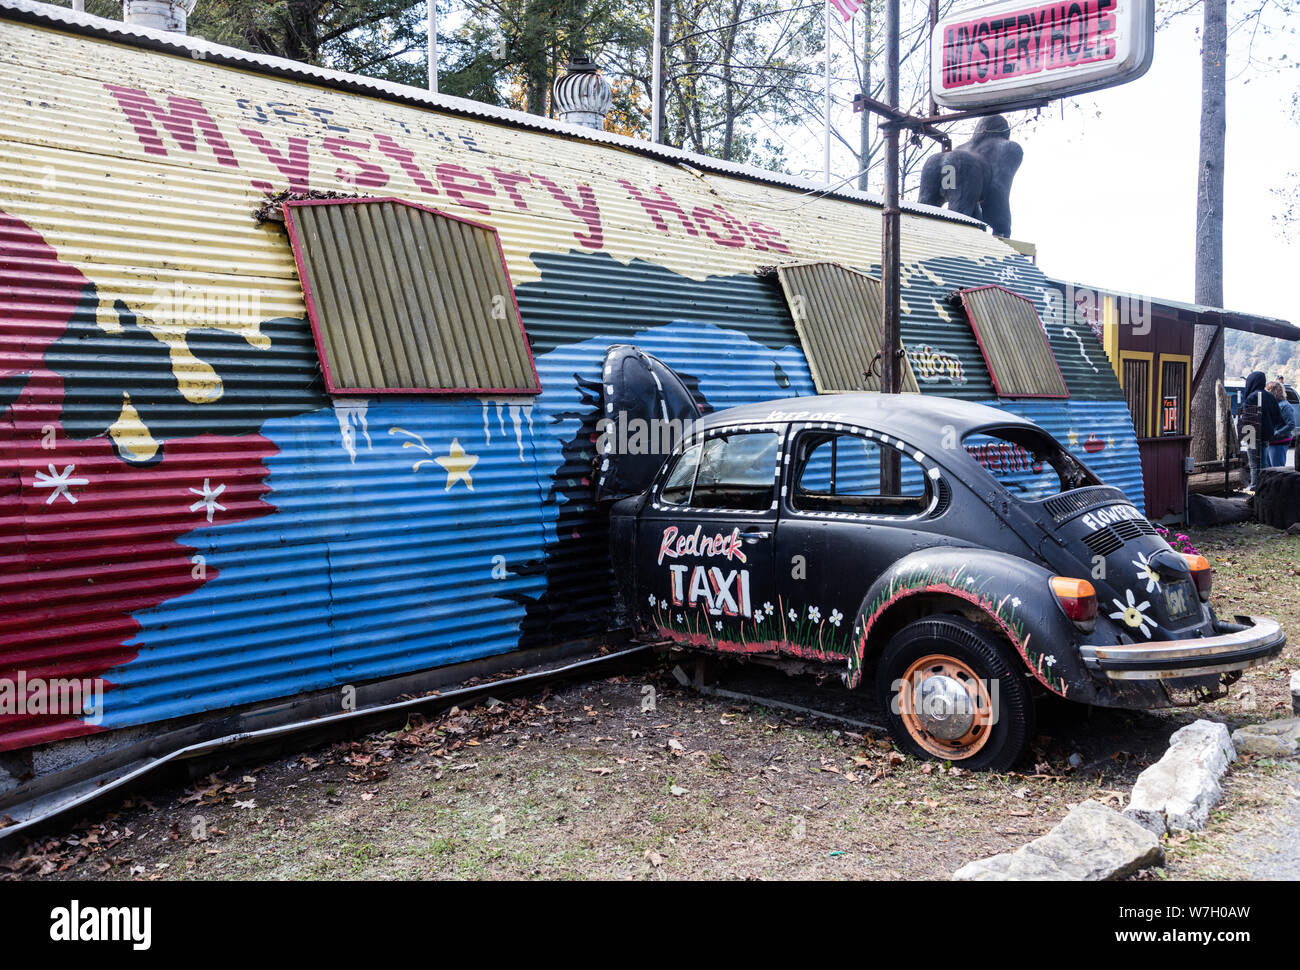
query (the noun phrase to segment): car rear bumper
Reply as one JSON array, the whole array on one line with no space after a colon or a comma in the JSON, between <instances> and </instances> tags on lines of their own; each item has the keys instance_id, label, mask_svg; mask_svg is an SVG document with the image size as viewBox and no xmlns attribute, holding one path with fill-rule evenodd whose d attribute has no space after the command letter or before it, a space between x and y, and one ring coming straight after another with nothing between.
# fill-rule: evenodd
<instances>
[{"instance_id":1,"label":"car rear bumper","mask_svg":"<svg viewBox=\"0 0 1300 970\"><path fill-rule=\"evenodd\" d=\"M1120 645L1083 644L1079 649L1086 667L1113 680L1170 680L1236 671L1267 662L1278 655L1286 644L1286 635L1273 619L1237 616L1235 623L1218 622L1215 636L1195 639Z\"/></svg>"}]
</instances>

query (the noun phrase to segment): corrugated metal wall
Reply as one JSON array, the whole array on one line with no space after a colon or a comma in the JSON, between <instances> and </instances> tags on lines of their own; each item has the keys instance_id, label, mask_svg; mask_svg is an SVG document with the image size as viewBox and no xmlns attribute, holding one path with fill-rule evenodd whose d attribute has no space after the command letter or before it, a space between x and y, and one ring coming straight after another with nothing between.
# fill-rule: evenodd
<instances>
[{"instance_id":1,"label":"corrugated metal wall","mask_svg":"<svg viewBox=\"0 0 1300 970\"><path fill-rule=\"evenodd\" d=\"M603 515L589 501L594 414L575 377L595 380L607 345L632 341L679 371L714 409L814 390L779 286L754 274L773 263L824 258L869 270L880 245L877 209L659 163L617 148L440 113L0 20L0 398L4 467L0 495L0 675L19 669L106 676L112 685L102 726L71 718L0 722L0 748L197 712L589 634L602 628L609 603ZM387 194L434 206L498 229L543 386L538 398L328 399L323 390L292 256L282 228L252 220L267 191ZM1074 399L1041 414L1052 431L1095 427L1088 400L1123 401L1095 338L1074 339L1047 314L1055 284L991 236L958 222L904 215L904 339L923 390L988 401L992 389L968 326L943 306L952 289L996 281L1036 300Z\"/></svg>"},{"instance_id":2,"label":"corrugated metal wall","mask_svg":"<svg viewBox=\"0 0 1300 970\"><path fill-rule=\"evenodd\" d=\"M280 447L265 463L274 515L234 524L202 527L185 537L216 575L187 597L135 615L142 628L129 645L139 651L134 660L110 673L116 686L107 726L190 713L199 699L204 707L224 706L324 686L357 682L515 649L526 602L543 594L544 578L519 567L540 558L548 510L539 493L526 415L475 400L433 406L386 400L363 406L326 408L298 418L268 421L263 433ZM468 476L454 480L436 460L451 439L465 450ZM344 423L352 428L351 450L339 446Z\"/></svg>"}]
</instances>

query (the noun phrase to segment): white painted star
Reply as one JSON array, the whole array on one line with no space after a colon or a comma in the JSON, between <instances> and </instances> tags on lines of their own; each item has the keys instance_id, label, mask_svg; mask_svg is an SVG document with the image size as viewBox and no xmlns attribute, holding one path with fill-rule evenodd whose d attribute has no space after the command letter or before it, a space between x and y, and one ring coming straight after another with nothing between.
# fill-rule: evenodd
<instances>
[{"instance_id":1,"label":"white painted star","mask_svg":"<svg viewBox=\"0 0 1300 970\"><path fill-rule=\"evenodd\" d=\"M63 495L71 504L76 504L78 500L69 490L69 486L76 485L85 485L89 483L88 479L70 477L75 468L72 464L66 466L60 471L55 471L55 467L52 463L47 466L49 470L48 474L38 471L34 475L34 486L40 488L51 488L52 490L45 504L49 505L55 502L59 495Z\"/></svg>"},{"instance_id":2,"label":"white painted star","mask_svg":"<svg viewBox=\"0 0 1300 970\"><path fill-rule=\"evenodd\" d=\"M216 499L225 491L225 484L218 485L214 490L211 486L209 478L205 478L202 490L190 488L190 492L201 497L190 506L190 511L194 512L202 509L206 511L206 516L209 523L213 521L214 510L226 511L226 507L220 504Z\"/></svg>"},{"instance_id":3,"label":"white painted star","mask_svg":"<svg viewBox=\"0 0 1300 970\"><path fill-rule=\"evenodd\" d=\"M445 491L450 491L453 485L462 480L469 490L473 492L473 484L470 472L479 460L478 456L467 454L459 443L457 439L453 438L448 455L433 459L447 471L447 479Z\"/></svg>"}]
</instances>

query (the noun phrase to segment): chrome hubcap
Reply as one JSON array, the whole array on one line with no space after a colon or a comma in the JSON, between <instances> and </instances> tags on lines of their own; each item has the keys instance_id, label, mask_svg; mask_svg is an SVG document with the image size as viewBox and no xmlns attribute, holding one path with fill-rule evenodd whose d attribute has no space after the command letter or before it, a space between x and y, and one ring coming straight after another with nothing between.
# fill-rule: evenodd
<instances>
[{"instance_id":1,"label":"chrome hubcap","mask_svg":"<svg viewBox=\"0 0 1300 970\"><path fill-rule=\"evenodd\" d=\"M938 739L951 741L962 737L971 731L975 720L976 712L970 696L962 684L954 678L941 674L932 674L922 679L917 713L925 731Z\"/></svg>"}]
</instances>

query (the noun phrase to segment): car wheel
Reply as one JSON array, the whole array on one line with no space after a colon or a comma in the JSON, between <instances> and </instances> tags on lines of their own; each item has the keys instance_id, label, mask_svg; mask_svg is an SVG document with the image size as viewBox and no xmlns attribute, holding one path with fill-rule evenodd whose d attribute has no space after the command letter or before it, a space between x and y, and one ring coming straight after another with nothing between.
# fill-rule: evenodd
<instances>
[{"instance_id":1,"label":"car wheel","mask_svg":"<svg viewBox=\"0 0 1300 970\"><path fill-rule=\"evenodd\" d=\"M1033 704L1023 672L1023 664L1002 640L963 617L944 615L917 620L901 629L886 646L877 671L877 693L888 719L890 731L899 747L918 757L949 761L971 770L1008 770L1021 758L1033 733Z\"/></svg>"}]
</instances>

